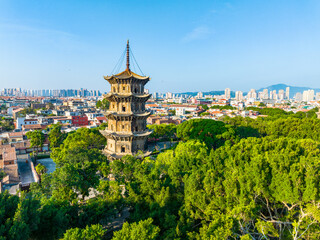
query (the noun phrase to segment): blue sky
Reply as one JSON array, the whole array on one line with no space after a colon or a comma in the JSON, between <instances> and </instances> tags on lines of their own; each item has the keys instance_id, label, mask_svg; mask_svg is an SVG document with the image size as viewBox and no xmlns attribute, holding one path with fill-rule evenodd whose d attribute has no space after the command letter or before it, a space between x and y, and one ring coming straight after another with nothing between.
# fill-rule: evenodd
<instances>
[{"instance_id":1,"label":"blue sky","mask_svg":"<svg viewBox=\"0 0 320 240\"><path fill-rule=\"evenodd\" d=\"M272 84L283 83L300 86L320 87L320 0L236 0L232 1L214 0L209 1L203 0L151 0L147 1L69 0L44 1L40 0L0 0L0 88L9 87L18 87L36 89L88 88L106 91L110 89L102 75L110 75L125 47L126 40L130 39L132 50L143 72L152 78L147 87L153 92L175 92L220 90L228 87L234 90L246 91L251 88L265 87Z\"/></svg>"}]
</instances>

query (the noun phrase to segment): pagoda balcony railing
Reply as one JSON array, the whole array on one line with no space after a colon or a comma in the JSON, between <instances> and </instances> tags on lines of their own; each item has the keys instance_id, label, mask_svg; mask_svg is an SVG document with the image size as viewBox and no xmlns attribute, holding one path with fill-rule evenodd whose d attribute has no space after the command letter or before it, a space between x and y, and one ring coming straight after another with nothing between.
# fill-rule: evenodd
<instances>
[{"instance_id":1,"label":"pagoda balcony railing","mask_svg":"<svg viewBox=\"0 0 320 240\"><path fill-rule=\"evenodd\" d=\"M153 131L154 130L145 129L147 130L141 131L136 131L138 132L134 131L125 132L119 131L120 132L109 130L106 129L106 130L101 131L102 134L106 136L107 135L113 135L126 137L129 136L146 136L150 135Z\"/></svg>"},{"instance_id":2,"label":"pagoda balcony railing","mask_svg":"<svg viewBox=\"0 0 320 240\"><path fill-rule=\"evenodd\" d=\"M109 115L113 114L111 115L122 116L133 116L131 115L140 116L146 116L150 115L150 112L145 110L138 111L122 112L107 110L109 111L105 111L105 115Z\"/></svg>"},{"instance_id":3,"label":"pagoda balcony railing","mask_svg":"<svg viewBox=\"0 0 320 240\"><path fill-rule=\"evenodd\" d=\"M109 93L102 95L106 98L113 96L118 97L128 97L132 96L140 98L145 98L151 96L151 94L145 93L132 93L134 92L126 93L110 92Z\"/></svg>"}]
</instances>

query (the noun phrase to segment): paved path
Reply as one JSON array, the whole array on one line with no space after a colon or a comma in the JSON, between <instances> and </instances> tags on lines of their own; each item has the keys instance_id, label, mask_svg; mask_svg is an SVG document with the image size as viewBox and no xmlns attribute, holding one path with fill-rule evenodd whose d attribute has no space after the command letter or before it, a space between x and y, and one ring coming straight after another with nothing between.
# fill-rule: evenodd
<instances>
[{"instance_id":1,"label":"paved path","mask_svg":"<svg viewBox=\"0 0 320 240\"><path fill-rule=\"evenodd\" d=\"M43 159L39 159L38 158L37 163L40 163L46 167L48 171L47 172L47 173L51 173L56 169L56 165L52 159L50 158L47 158Z\"/></svg>"},{"instance_id":2,"label":"paved path","mask_svg":"<svg viewBox=\"0 0 320 240\"><path fill-rule=\"evenodd\" d=\"M167 141L163 142L157 142L149 143L148 146L148 150L152 152L152 151L156 149L156 150L160 151L166 149L167 149L173 146L178 142L176 141L171 141L173 142Z\"/></svg>"},{"instance_id":3,"label":"paved path","mask_svg":"<svg viewBox=\"0 0 320 240\"><path fill-rule=\"evenodd\" d=\"M17 158L18 169L20 176L21 183L22 185L29 184L35 181L33 177L33 176L30 165L29 161L31 161L28 157L27 155L18 155Z\"/></svg>"}]
</instances>

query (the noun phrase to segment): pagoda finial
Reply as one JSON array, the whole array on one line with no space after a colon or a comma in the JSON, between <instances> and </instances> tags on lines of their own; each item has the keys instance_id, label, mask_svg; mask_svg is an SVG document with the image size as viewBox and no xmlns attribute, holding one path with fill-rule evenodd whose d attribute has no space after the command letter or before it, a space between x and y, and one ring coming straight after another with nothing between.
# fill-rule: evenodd
<instances>
[{"instance_id":1,"label":"pagoda finial","mask_svg":"<svg viewBox=\"0 0 320 240\"><path fill-rule=\"evenodd\" d=\"M130 65L129 50L129 40L127 40L127 57L126 61L127 59L126 66L126 70L130 71Z\"/></svg>"}]
</instances>

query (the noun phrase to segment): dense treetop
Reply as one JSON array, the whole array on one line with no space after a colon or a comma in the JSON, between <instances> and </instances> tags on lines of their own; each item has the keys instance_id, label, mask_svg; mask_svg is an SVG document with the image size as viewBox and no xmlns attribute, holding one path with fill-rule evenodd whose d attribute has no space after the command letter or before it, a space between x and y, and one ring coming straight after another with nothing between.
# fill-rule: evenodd
<instances>
[{"instance_id":1,"label":"dense treetop","mask_svg":"<svg viewBox=\"0 0 320 240\"><path fill-rule=\"evenodd\" d=\"M238 117L232 118L227 117L217 121L206 119L196 119L185 122L177 126L170 125L150 126L154 131L154 138L173 138L181 140L178 144L152 158L138 159L132 156L127 156L122 159L109 162L100 150L105 146L105 139L98 130L82 129L64 136L58 126L54 127L51 134L53 151L52 156L57 165L56 171L49 175L40 166L41 180L40 184L33 184L29 193L22 193L21 197L10 196L7 192L0 194L0 239L177 239L239 239L243 240L256 239L320 239L320 233L320 137L319 132L320 120L305 114L288 114L278 110L276 114L255 119ZM123 221L126 212L130 212L123 225L118 222Z\"/></svg>"}]
</instances>

